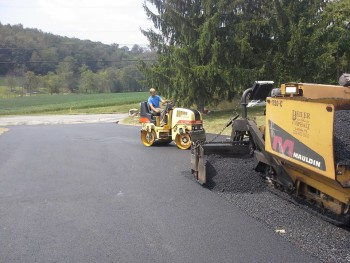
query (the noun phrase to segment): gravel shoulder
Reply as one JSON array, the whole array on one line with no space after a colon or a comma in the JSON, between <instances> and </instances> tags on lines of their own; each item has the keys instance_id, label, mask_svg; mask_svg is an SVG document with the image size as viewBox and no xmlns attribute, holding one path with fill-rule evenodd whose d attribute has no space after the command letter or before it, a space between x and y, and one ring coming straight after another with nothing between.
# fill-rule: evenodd
<instances>
[{"instance_id":1,"label":"gravel shoulder","mask_svg":"<svg viewBox=\"0 0 350 263\"><path fill-rule=\"evenodd\" d=\"M6 126L29 125L44 125L65 124L72 124L95 123L109 123L118 122L122 120L128 116L127 114L89 114L87 115L51 115L29 116L18 116L0 117L0 126Z\"/></svg>"},{"instance_id":2,"label":"gravel shoulder","mask_svg":"<svg viewBox=\"0 0 350 263\"><path fill-rule=\"evenodd\" d=\"M350 231L333 225L304 210L302 207L287 201L269 191L262 177L253 170L256 164L254 159L225 158L214 155L208 157L207 167L208 179L207 187L235 206L240 208L245 213L261 222L269 228L282 236L290 242L323 262L350 262Z\"/></svg>"}]
</instances>

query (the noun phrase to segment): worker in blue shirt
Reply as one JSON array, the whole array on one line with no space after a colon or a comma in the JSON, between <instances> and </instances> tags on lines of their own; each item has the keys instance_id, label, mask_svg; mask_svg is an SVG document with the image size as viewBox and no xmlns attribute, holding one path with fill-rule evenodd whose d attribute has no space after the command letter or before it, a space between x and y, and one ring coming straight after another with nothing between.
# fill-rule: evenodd
<instances>
[{"instance_id":1,"label":"worker in blue shirt","mask_svg":"<svg viewBox=\"0 0 350 263\"><path fill-rule=\"evenodd\" d=\"M160 114L160 118L161 122L160 121L160 126L164 126L165 122L165 116L167 112L170 109L164 109L160 108L160 103L167 103L171 101L167 100L163 100L160 96L156 94L156 90L153 88L152 88L148 91L150 92L150 96L148 99L148 103L150 107L152 112L157 115Z\"/></svg>"}]
</instances>

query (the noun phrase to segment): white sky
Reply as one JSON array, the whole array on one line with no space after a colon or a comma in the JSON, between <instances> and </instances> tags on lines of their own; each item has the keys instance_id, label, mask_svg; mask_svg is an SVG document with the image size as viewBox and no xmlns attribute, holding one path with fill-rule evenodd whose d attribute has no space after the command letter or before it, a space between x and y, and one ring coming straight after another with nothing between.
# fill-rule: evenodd
<instances>
[{"instance_id":1,"label":"white sky","mask_svg":"<svg viewBox=\"0 0 350 263\"><path fill-rule=\"evenodd\" d=\"M94 41L99 41L106 44L118 43L120 46L138 44L143 46L148 44L146 37L140 32L140 28L147 29L152 27L152 23L147 18L142 6L144 0L0 0L0 22L3 24L21 24L25 27L33 28L37 28L43 31L63 36L74 37L81 39L88 39Z\"/></svg>"}]
</instances>

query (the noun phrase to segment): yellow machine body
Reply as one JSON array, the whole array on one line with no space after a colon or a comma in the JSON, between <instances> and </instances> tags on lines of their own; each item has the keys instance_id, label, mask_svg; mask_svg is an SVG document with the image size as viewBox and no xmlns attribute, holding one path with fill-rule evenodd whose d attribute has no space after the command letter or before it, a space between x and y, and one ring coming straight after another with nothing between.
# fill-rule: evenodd
<instances>
[{"instance_id":1,"label":"yellow machine body","mask_svg":"<svg viewBox=\"0 0 350 263\"><path fill-rule=\"evenodd\" d=\"M295 83L281 85L281 96L267 98L266 107L265 151L274 157L292 179L298 194L338 214L345 214L349 213L350 197L350 163L337 163L335 158L334 129L335 115L337 110L350 110L350 88L341 86Z\"/></svg>"},{"instance_id":2,"label":"yellow machine body","mask_svg":"<svg viewBox=\"0 0 350 263\"><path fill-rule=\"evenodd\" d=\"M253 87L246 89L242 95L241 103L242 107L242 119L233 119L231 137L228 142L207 143L199 139L191 149L191 171L197 181L202 184L206 184L206 167L210 167L208 155L214 155L234 157L238 154L244 155L253 152L258 163L255 170L263 176L267 182L278 189L282 189L290 194L298 200L308 201L310 205L326 219L337 224L350 224L350 106L350 87L346 86L300 83L287 83L276 89L272 87L270 82L254 82ZM266 100L266 122L264 126L258 127L254 120L249 120L247 113L248 97L252 100Z\"/></svg>"},{"instance_id":3,"label":"yellow machine body","mask_svg":"<svg viewBox=\"0 0 350 263\"><path fill-rule=\"evenodd\" d=\"M325 177L335 180L335 173L333 149L333 125L325 125L326 123L330 124L334 124L334 106L329 104L300 101L294 99L274 98L267 99L266 114L266 124L265 147L266 151L298 166Z\"/></svg>"},{"instance_id":4,"label":"yellow machine body","mask_svg":"<svg viewBox=\"0 0 350 263\"><path fill-rule=\"evenodd\" d=\"M149 146L153 145L157 141L161 143L169 143L173 140L179 149L187 149L191 147L192 142L190 132L194 130L201 129L203 128L203 123L201 114L196 110L187 109L183 108L175 108L166 113L166 123L164 126L160 126L160 116L155 116L155 122L151 122L151 120L144 117L140 117L140 123L142 123L141 132L141 140L145 146ZM153 138L150 137L146 138L147 135L153 135Z\"/></svg>"}]
</instances>

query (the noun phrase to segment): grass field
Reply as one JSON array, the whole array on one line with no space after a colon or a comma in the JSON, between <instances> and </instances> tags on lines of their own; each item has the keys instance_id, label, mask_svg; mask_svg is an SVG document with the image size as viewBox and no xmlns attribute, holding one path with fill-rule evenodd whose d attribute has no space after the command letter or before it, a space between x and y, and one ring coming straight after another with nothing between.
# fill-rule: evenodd
<instances>
[{"instance_id":1,"label":"grass field","mask_svg":"<svg viewBox=\"0 0 350 263\"><path fill-rule=\"evenodd\" d=\"M0 99L0 115L17 115L40 114L64 114L95 113L111 113L120 112L118 113L126 112L131 108L138 108L140 101L144 101L149 97L147 92L136 92L134 93L120 93L98 94L90 94L86 95L80 94L58 95L39 95L22 97L8 98L4 98Z\"/></svg>"}]
</instances>

